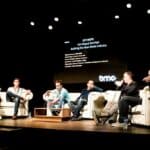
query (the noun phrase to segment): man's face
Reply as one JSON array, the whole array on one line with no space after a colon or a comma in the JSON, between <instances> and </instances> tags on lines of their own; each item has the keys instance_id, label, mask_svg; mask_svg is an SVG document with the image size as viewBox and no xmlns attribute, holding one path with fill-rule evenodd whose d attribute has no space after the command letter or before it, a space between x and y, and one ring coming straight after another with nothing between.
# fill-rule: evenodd
<instances>
[{"instance_id":1,"label":"man's face","mask_svg":"<svg viewBox=\"0 0 150 150\"><path fill-rule=\"evenodd\" d=\"M129 75L126 73L124 73L123 76L123 81L126 83L128 83L131 79L130 75Z\"/></svg>"},{"instance_id":2,"label":"man's face","mask_svg":"<svg viewBox=\"0 0 150 150\"><path fill-rule=\"evenodd\" d=\"M61 90L62 89L62 85L59 83L55 83L56 88L57 90Z\"/></svg>"},{"instance_id":3,"label":"man's face","mask_svg":"<svg viewBox=\"0 0 150 150\"><path fill-rule=\"evenodd\" d=\"M19 80L15 80L14 79L13 84L15 87L19 87L20 83L20 81Z\"/></svg>"},{"instance_id":4,"label":"man's face","mask_svg":"<svg viewBox=\"0 0 150 150\"><path fill-rule=\"evenodd\" d=\"M89 89L95 88L94 87L94 81L90 80L89 82L88 80L87 87Z\"/></svg>"}]
</instances>

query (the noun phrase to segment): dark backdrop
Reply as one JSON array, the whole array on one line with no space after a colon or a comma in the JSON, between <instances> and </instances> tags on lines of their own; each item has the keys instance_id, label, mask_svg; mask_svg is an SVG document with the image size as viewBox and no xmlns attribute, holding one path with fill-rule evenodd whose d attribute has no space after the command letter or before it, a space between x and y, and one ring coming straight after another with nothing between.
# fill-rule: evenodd
<instances>
[{"instance_id":1,"label":"dark backdrop","mask_svg":"<svg viewBox=\"0 0 150 150\"><path fill-rule=\"evenodd\" d=\"M141 80L147 73L147 71L150 67L149 57L148 53L150 48L149 42L150 29L149 31L150 23L150 15L146 15L146 10L150 8L146 0L138 3L133 1L133 8L129 10L125 6L126 3L118 0L113 1L107 0L96 1L90 0L67 0L63 1L55 0L56 1L42 2L38 2L34 1L30 2L27 1L8 3L0 5L5 9L2 10L1 29L1 41L0 52L1 60L0 58L1 66L1 75L0 84L4 92L12 81L14 77L20 77L22 81L22 86L29 88L34 92L34 101L32 105L43 105L42 95L45 90L49 88L54 88L53 82L54 72L61 72L63 69L63 57L64 53L63 42L70 38L77 38L83 35L99 35L111 41L112 47L109 53L125 62L127 65L129 70L132 70L135 74L136 79L142 83ZM83 88L85 83L72 85L64 85L71 91L77 91ZM114 88L114 85L110 84L106 85L101 85L105 89ZM47 27L51 22L54 26L54 31L49 31ZM60 17L60 22L56 23L51 19L55 16ZM83 21L83 25L79 26L75 23L78 19ZM29 23L32 19L36 23L35 27L31 27ZM120 14L120 19L115 21L114 17L115 14Z\"/></svg>"}]
</instances>

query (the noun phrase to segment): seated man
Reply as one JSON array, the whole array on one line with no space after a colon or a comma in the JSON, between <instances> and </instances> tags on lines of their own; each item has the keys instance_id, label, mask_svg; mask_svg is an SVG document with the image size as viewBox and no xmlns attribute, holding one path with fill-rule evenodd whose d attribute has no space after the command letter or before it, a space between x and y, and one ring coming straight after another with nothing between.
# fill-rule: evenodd
<instances>
[{"instance_id":1,"label":"seated man","mask_svg":"<svg viewBox=\"0 0 150 150\"><path fill-rule=\"evenodd\" d=\"M139 90L137 84L133 79L133 75L132 72L128 71L123 74L123 79L120 85L119 90L121 90L121 95L120 99L118 103L119 109L119 123L112 124L112 126L115 126L122 127L124 122L128 123L129 108L137 105L142 103L142 99L139 96Z\"/></svg>"},{"instance_id":2,"label":"seated man","mask_svg":"<svg viewBox=\"0 0 150 150\"><path fill-rule=\"evenodd\" d=\"M55 81L55 85L56 89L52 90L50 90L46 91L43 95L43 99L46 101L48 106L49 106L50 110L51 111L53 115L58 115L60 111L56 110L52 110L52 108L62 108L64 104L69 102L70 99L68 91L64 88L63 87L62 82L60 80L56 80L58 81Z\"/></svg>"},{"instance_id":3,"label":"seated man","mask_svg":"<svg viewBox=\"0 0 150 150\"><path fill-rule=\"evenodd\" d=\"M6 96L7 101L14 102L15 102L14 113L13 117L11 118L16 119L17 117L17 115L20 102L25 102L23 101L29 100L33 98L33 94L32 94L31 90L27 90L23 88L20 87L20 80L19 78L15 78L13 81L13 87L9 87L7 91Z\"/></svg>"},{"instance_id":4,"label":"seated man","mask_svg":"<svg viewBox=\"0 0 150 150\"><path fill-rule=\"evenodd\" d=\"M101 92L104 90L100 88L99 88L94 85L94 81L93 80L89 80L87 84L87 88L82 90L81 94L80 95L76 100L77 101L72 101L69 103L71 110L73 114L72 119L72 121L75 121L80 119L79 116L80 116L80 112L85 105L86 105L88 101L88 97L89 93L93 91L97 91Z\"/></svg>"}]
</instances>

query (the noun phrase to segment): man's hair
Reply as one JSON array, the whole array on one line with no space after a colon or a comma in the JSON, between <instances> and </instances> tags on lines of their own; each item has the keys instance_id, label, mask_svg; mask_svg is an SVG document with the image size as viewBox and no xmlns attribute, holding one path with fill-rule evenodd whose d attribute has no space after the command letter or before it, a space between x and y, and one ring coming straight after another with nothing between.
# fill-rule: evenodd
<instances>
[{"instance_id":1,"label":"man's hair","mask_svg":"<svg viewBox=\"0 0 150 150\"><path fill-rule=\"evenodd\" d=\"M14 80L12 81L18 80L20 83L20 78L14 78Z\"/></svg>"},{"instance_id":2,"label":"man's hair","mask_svg":"<svg viewBox=\"0 0 150 150\"><path fill-rule=\"evenodd\" d=\"M61 83L59 84L63 85L62 80L55 80L55 84L57 83Z\"/></svg>"},{"instance_id":3,"label":"man's hair","mask_svg":"<svg viewBox=\"0 0 150 150\"><path fill-rule=\"evenodd\" d=\"M127 71L123 73L128 74L132 79L134 76L134 75L131 71Z\"/></svg>"}]
</instances>

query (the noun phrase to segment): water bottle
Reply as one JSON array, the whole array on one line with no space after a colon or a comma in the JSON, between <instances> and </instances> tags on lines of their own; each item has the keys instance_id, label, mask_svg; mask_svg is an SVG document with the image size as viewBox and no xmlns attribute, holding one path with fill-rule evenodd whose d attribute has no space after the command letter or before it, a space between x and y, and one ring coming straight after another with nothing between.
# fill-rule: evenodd
<instances>
[{"instance_id":1,"label":"water bottle","mask_svg":"<svg viewBox=\"0 0 150 150\"><path fill-rule=\"evenodd\" d=\"M28 118L31 119L32 117L31 112L29 112Z\"/></svg>"},{"instance_id":2,"label":"water bottle","mask_svg":"<svg viewBox=\"0 0 150 150\"><path fill-rule=\"evenodd\" d=\"M123 126L123 130L127 130L128 128L128 119L125 119L124 122Z\"/></svg>"}]
</instances>

